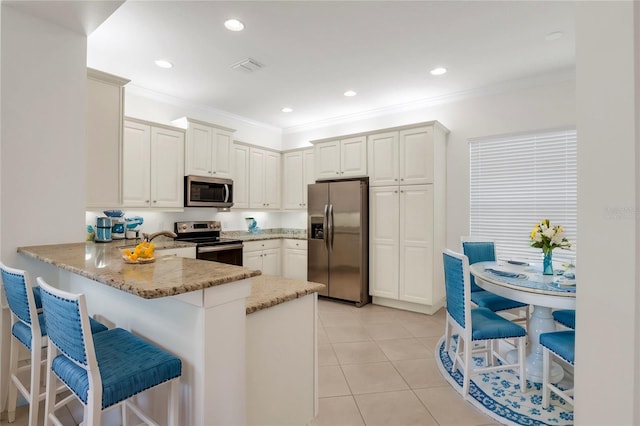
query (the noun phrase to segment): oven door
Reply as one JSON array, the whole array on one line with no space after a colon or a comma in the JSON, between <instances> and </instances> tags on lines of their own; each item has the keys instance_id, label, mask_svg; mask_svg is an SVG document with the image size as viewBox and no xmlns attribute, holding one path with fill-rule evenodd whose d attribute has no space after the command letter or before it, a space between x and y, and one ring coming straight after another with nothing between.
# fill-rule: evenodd
<instances>
[{"instance_id":1,"label":"oven door","mask_svg":"<svg viewBox=\"0 0 640 426\"><path fill-rule=\"evenodd\" d=\"M226 244L198 247L196 258L202 260L212 261L239 266L243 266L243 246L242 242L237 244Z\"/></svg>"}]
</instances>

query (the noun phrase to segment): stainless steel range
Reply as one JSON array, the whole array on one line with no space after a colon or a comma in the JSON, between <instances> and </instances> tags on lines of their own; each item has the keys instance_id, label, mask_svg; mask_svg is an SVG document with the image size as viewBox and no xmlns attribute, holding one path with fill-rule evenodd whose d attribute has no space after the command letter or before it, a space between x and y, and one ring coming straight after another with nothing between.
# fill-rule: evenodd
<instances>
[{"instance_id":1,"label":"stainless steel range","mask_svg":"<svg viewBox=\"0 0 640 426\"><path fill-rule=\"evenodd\" d=\"M243 243L241 240L224 238L220 238L221 228L221 223L218 221L191 221L187 222L176 222L174 228L177 235L176 240L196 243L196 259L206 260L235 265L242 266L243 250Z\"/></svg>"}]
</instances>

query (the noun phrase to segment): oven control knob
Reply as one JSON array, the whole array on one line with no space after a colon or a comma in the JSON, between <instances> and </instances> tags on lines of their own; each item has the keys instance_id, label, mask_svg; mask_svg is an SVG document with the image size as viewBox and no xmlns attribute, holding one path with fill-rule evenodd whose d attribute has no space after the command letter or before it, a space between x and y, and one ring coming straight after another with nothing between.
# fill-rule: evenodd
<instances>
[{"instance_id":1,"label":"oven control knob","mask_svg":"<svg viewBox=\"0 0 640 426\"><path fill-rule=\"evenodd\" d=\"M186 231L188 229L188 225L185 223L184 223L180 225L180 230L182 231Z\"/></svg>"}]
</instances>

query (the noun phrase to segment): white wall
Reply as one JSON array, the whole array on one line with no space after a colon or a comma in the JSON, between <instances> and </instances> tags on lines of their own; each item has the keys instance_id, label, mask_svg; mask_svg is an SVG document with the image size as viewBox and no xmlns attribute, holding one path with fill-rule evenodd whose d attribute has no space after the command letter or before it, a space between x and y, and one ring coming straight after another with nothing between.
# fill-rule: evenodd
<instances>
[{"instance_id":1,"label":"white wall","mask_svg":"<svg viewBox=\"0 0 640 426\"><path fill-rule=\"evenodd\" d=\"M86 37L17 11L3 3L2 8L1 84L2 88L1 171L1 245L4 262L15 265L17 247L23 245L72 242L83 238L86 148Z\"/></svg>"},{"instance_id":2,"label":"white wall","mask_svg":"<svg viewBox=\"0 0 640 426\"><path fill-rule=\"evenodd\" d=\"M515 90L504 93L483 96L369 119L301 132L285 134L283 142L284 147L300 146L310 140L378 129L425 121L437 120L450 130L447 145L447 246L454 250L458 248L460 236L467 235L469 228L469 163L468 138L575 126L575 84L573 80L568 80ZM529 236L524 235L522 239L526 240Z\"/></svg>"},{"instance_id":3,"label":"white wall","mask_svg":"<svg viewBox=\"0 0 640 426\"><path fill-rule=\"evenodd\" d=\"M638 163L638 135L637 130L638 106L636 98L640 74L634 66L639 55L634 34L640 23L633 18L638 16L636 2L579 2L576 9L577 81L578 181L578 237L580 241L580 259L577 271L580 277L577 302L575 383L576 387L575 423L581 425L640 425L638 412L640 379L639 304L637 235L638 231L637 189Z\"/></svg>"},{"instance_id":4,"label":"white wall","mask_svg":"<svg viewBox=\"0 0 640 426\"><path fill-rule=\"evenodd\" d=\"M82 225L85 201L86 111L86 37L71 32L55 25L24 14L2 3L0 31L0 85L2 94L0 107L0 243L3 263L25 269L25 263L18 261L16 250L17 246L77 241L85 236ZM4 409L8 367L8 336L4 331L0 354L0 410ZM0 320L0 330L9 329L8 309L3 308Z\"/></svg>"},{"instance_id":5,"label":"white wall","mask_svg":"<svg viewBox=\"0 0 640 426\"><path fill-rule=\"evenodd\" d=\"M125 115L137 118L170 125L172 121L185 116L230 128L235 129L233 139L275 149L281 149L282 131L278 128L244 118L221 112L213 109L187 103L177 99L132 87L125 87ZM126 78L127 76L120 76Z\"/></svg>"}]
</instances>

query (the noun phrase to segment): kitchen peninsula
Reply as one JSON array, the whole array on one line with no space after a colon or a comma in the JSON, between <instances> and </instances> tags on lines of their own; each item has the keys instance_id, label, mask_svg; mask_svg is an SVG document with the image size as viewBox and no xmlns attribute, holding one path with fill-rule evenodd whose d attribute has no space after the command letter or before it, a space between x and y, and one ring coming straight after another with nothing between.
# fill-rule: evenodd
<instances>
[{"instance_id":1,"label":"kitchen peninsula","mask_svg":"<svg viewBox=\"0 0 640 426\"><path fill-rule=\"evenodd\" d=\"M78 243L17 248L18 252L51 284L65 290L86 295L90 315L111 326L124 328L179 356L183 361L180 398L180 425L308 424L317 411L317 291L322 288L321 284L272 276L261 276L259 271L236 266L162 254L188 248L190 244L170 241L156 244L156 261L148 264L126 264L121 256L122 243ZM138 396L138 403L158 419L164 419L166 409L162 405L165 389L161 388Z\"/></svg>"}]
</instances>

